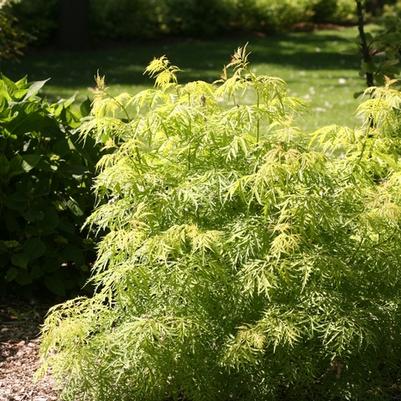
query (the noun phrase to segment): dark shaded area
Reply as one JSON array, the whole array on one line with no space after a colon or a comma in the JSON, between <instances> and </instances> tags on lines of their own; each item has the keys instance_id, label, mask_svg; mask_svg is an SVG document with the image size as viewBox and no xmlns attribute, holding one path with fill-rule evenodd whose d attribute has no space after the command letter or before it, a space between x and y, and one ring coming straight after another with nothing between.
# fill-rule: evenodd
<instances>
[{"instance_id":1,"label":"dark shaded area","mask_svg":"<svg viewBox=\"0 0 401 401\"><path fill-rule=\"evenodd\" d=\"M89 0L60 0L59 5L59 38L60 44L63 49L76 50L83 50L88 48L90 44L89 23Z\"/></svg>"},{"instance_id":2,"label":"dark shaded area","mask_svg":"<svg viewBox=\"0 0 401 401\"><path fill-rule=\"evenodd\" d=\"M359 63L356 47L352 42L334 31L314 33L294 33L283 35L260 37L256 35L240 35L218 38L214 40L172 39L165 41L151 41L128 44L120 44L110 43L102 47L96 47L86 52L61 51L56 49L49 49L35 52L28 55L19 63L8 63L3 66L4 73L15 79L28 73L30 81L52 77L51 86L72 87L93 86L93 77L97 70L106 75L109 84L116 83L123 85L149 85L150 81L143 73L145 67L152 58L165 54L175 64L184 70L180 75L180 82L200 79L208 81L215 80L222 66L228 63L230 55L235 48L249 41L253 64L265 63L289 66L299 69L312 71L321 69L334 70L341 66L357 70ZM340 45L346 52L337 52Z\"/></svg>"},{"instance_id":3,"label":"dark shaded area","mask_svg":"<svg viewBox=\"0 0 401 401\"><path fill-rule=\"evenodd\" d=\"M40 326L42 323L45 315L51 305L38 303L33 297L29 302L27 299L20 300L16 298L7 299L4 297L0 297L0 343L3 343L11 338L10 334L12 331L12 339L14 342L31 340L37 337L40 331ZM4 360L5 356L0 353L0 361Z\"/></svg>"}]
</instances>

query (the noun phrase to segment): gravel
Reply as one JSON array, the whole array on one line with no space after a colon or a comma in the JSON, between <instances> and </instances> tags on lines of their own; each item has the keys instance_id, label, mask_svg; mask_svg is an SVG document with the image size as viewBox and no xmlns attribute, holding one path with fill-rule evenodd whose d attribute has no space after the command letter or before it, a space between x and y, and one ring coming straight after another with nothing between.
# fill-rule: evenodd
<instances>
[{"instance_id":1,"label":"gravel","mask_svg":"<svg viewBox=\"0 0 401 401\"><path fill-rule=\"evenodd\" d=\"M34 380L34 376L40 364L39 359L39 340L38 336L43 317L48 307L19 303L15 303L11 305L0 305L0 401L58 401L58 393L55 388L55 384L50 375L47 375L39 381Z\"/></svg>"}]
</instances>

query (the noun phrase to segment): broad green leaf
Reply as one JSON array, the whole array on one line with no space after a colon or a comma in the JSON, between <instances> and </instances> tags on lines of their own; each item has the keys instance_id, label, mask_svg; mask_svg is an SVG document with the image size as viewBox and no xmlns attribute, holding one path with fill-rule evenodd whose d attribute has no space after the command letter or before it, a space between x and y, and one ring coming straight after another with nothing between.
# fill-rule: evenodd
<instances>
[{"instance_id":1,"label":"broad green leaf","mask_svg":"<svg viewBox=\"0 0 401 401\"><path fill-rule=\"evenodd\" d=\"M49 80L50 79L48 79L41 81L37 81L31 84L31 86L29 87L25 96L22 101L26 101L30 98L37 95L42 88Z\"/></svg>"},{"instance_id":2,"label":"broad green leaf","mask_svg":"<svg viewBox=\"0 0 401 401\"><path fill-rule=\"evenodd\" d=\"M39 154L26 154L22 155L22 169L27 173L37 166L41 159L41 155Z\"/></svg>"},{"instance_id":3,"label":"broad green leaf","mask_svg":"<svg viewBox=\"0 0 401 401\"><path fill-rule=\"evenodd\" d=\"M23 252L24 254L28 259L30 261L37 259L45 254L46 250L46 246L44 242L40 239L38 238L31 238L27 240L26 240L24 244L23 245Z\"/></svg>"},{"instance_id":4,"label":"broad green leaf","mask_svg":"<svg viewBox=\"0 0 401 401\"><path fill-rule=\"evenodd\" d=\"M11 256L11 261L13 265L19 267L23 269L26 269L28 266L29 261L29 257L24 253L19 253Z\"/></svg>"},{"instance_id":5,"label":"broad green leaf","mask_svg":"<svg viewBox=\"0 0 401 401\"><path fill-rule=\"evenodd\" d=\"M6 282L7 281L11 282L14 281L16 279L19 273L19 270L14 267L12 267L8 269L5 275Z\"/></svg>"},{"instance_id":6,"label":"broad green leaf","mask_svg":"<svg viewBox=\"0 0 401 401\"><path fill-rule=\"evenodd\" d=\"M87 96L86 100L81 103L80 108L80 112L82 117L86 117L90 114L91 110L92 103L90 99Z\"/></svg>"},{"instance_id":7,"label":"broad green leaf","mask_svg":"<svg viewBox=\"0 0 401 401\"><path fill-rule=\"evenodd\" d=\"M52 274L54 275L49 275L44 278L44 282L47 288L53 293L60 296L64 296L65 294L65 286L62 278L58 275L56 274Z\"/></svg>"},{"instance_id":8,"label":"broad green leaf","mask_svg":"<svg viewBox=\"0 0 401 401\"><path fill-rule=\"evenodd\" d=\"M6 178L9 172L10 166L9 162L6 156L2 154L0 154L0 177L4 179L5 178Z\"/></svg>"}]
</instances>

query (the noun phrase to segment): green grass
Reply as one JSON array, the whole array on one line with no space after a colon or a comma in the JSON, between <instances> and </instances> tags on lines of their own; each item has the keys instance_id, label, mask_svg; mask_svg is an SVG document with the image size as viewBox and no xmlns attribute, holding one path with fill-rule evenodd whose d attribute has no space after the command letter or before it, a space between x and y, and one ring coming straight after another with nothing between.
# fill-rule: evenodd
<instances>
[{"instance_id":1,"label":"green grass","mask_svg":"<svg viewBox=\"0 0 401 401\"><path fill-rule=\"evenodd\" d=\"M171 61L183 69L180 78L181 82L200 79L212 81L218 78L223 65L227 63L231 54L235 48L249 41L249 48L252 52L251 59L254 68L257 72L281 77L288 82L290 93L306 100L310 109L297 121L303 128L311 129L328 124L339 124L353 126L357 123L354 113L359 102L353 98L353 94L364 89L364 82L358 75L359 61L355 42L356 28L319 31L311 33L293 33L282 35L262 37L254 36L238 36L224 37L206 40L173 40L162 42L150 42L138 44L113 46L109 45L105 48L79 53L55 50L39 51L25 56L20 62L3 65L3 72L15 79L28 73L30 80L51 78L44 92L51 98L68 97L77 92L80 99L90 94L90 87L94 84L93 77L97 70L106 75L108 85L113 95L122 91L134 93L153 84L143 73L144 68L153 57L166 54Z\"/></svg>"}]
</instances>

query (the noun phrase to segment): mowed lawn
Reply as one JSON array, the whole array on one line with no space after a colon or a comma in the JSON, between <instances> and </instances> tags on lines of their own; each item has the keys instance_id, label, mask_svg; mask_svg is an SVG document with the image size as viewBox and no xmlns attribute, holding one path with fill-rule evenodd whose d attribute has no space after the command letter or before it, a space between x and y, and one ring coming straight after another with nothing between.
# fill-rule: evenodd
<instances>
[{"instance_id":1,"label":"mowed lawn","mask_svg":"<svg viewBox=\"0 0 401 401\"><path fill-rule=\"evenodd\" d=\"M150 59L164 54L183 70L179 77L181 82L200 79L212 82L218 79L223 65L227 64L234 49L248 42L252 54L250 59L254 70L261 74L266 74L283 78L288 84L290 94L304 99L308 105L308 109L296 122L303 128L309 130L328 124L337 124L353 126L358 123L355 113L359 101L354 98L353 94L364 89L364 80L358 75L359 61L356 40L357 30L351 27L332 30L326 30L269 36L256 35L226 36L203 40L179 39L160 41L149 41L141 43L109 45L86 52L69 52L52 49L32 52L24 57L17 63L2 64L3 73L15 79L27 74L31 80L51 79L43 91L51 98L68 97L76 93L78 100L90 96L97 70L106 76L108 86L112 95L125 91L134 94L142 89L153 85L152 80L142 74Z\"/></svg>"}]
</instances>

